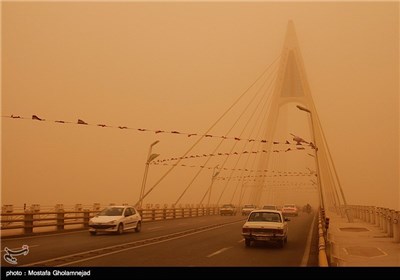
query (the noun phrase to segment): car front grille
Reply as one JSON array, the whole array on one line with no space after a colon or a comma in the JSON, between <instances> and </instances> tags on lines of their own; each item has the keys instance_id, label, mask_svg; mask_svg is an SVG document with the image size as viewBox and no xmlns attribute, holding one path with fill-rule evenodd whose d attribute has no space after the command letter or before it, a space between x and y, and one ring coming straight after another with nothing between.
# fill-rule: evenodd
<instances>
[{"instance_id":1,"label":"car front grille","mask_svg":"<svg viewBox=\"0 0 400 280\"><path fill-rule=\"evenodd\" d=\"M115 227L115 225L90 225L91 228L98 229L109 229Z\"/></svg>"},{"instance_id":2,"label":"car front grille","mask_svg":"<svg viewBox=\"0 0 400 280\"><path fill-rule=\"evenodd\" d=\"M251 229L250 232L252 234L283 234L283 230L281 229Z\"/></svg>"}]
</instances>

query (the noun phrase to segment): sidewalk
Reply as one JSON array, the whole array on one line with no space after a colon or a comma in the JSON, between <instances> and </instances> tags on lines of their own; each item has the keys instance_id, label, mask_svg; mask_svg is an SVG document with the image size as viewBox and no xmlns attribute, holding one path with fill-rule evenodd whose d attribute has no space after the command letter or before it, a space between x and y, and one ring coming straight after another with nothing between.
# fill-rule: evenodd
<instances>
[{"instance_id":1,"label":"sidewalk","mask_svg":"<svg viewBox=\"0 0 400 280\"><path fill-rule=\"evenodd\" d=\"M328 234L328 245L330 242L330 257L331 266L360 267L400 267L400 243L395 243L393 238L389 237L376 225L370 224L355 218L353 223L349 223L345 217L343 218L333 212L327 212L326 217L330 218Z\"/></svg>"}]
</instances>

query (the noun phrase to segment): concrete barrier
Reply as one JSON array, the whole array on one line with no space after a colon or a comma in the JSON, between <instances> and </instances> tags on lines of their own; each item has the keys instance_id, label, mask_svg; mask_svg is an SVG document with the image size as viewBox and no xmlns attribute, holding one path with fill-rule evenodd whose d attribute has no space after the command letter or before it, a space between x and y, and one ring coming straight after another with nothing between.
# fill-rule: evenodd
<instances>
[{"instance_id":1,"label":"concrete barrier","mask_svg":"<svg viewBox=\"0 0 400 280\"><path fill-rule=\"evenodd\" d=\"M393 221L393 232L394 242L399 243L400 243L400 211L395 211Z\"/></svg>"},{"instance_id":2,"label":"concrete barrier","mask_svg":"<svg viewBox=\"0 0 400 280\"><path fill-rule=\"evenodd\" d=\"M354 216L355 217L367 223L373 224L379 228L382 232L387 234L388 237L392 237L395 243L400 243L400 211L383 207L368 206L352 205L348 205L349 208Z\"/></svg>"},{"instance_id":3,"label":"concrete barrier","mask_svg":"<svg viewBox=\"0 0 400 280\"><path fill-rule=\"evenodd\" d=\"M370 222L371 224L375 224L375 208L374 206L370 206Z\"/></svg>"},{"instance_id":4,"label":"concrete barrier","mask_svg":"<svg viewBox=\"0 0 400 280\"><path fill-rule=\"evenodd\" d=\"M377 227L380 227L380 207L376 207L375 210L376 208L375 213L375 223Z\"/></svg>"},{"instance_id":5,"label":"concrete barrier","mask_svg":"<svg viewBox=\"0 0 400 280\"><path fill-rule=\"evenodd\" d=\"M389 237L393 237L394 235L393 231L394 229L393 221L395 214L395 210L391 209L389 209L388 214L388 235Z\"/></svg>"}]
</instances>

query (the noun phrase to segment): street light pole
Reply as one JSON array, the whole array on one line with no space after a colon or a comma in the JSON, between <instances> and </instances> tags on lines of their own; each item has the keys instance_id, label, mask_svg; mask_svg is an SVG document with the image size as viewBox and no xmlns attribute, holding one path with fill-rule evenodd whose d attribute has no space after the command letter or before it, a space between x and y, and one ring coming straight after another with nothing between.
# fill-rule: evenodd
<instances>
[{"instance_id":1,"label":"street light pole","mask_svg":"<svg viewBox=\"0 0 400 280\"><path fill-rule=\"evenodd\" d=\"M140 193L139 200L138 204L139 208L142 208L143 196L144 194L147 177L150 162L160 155L158 154L151 154L152 148L152 147L158 143L160 142L157 140L150 145L149 150L147 157L147 159L145 165L145 169L142 184Z\"/></svg>"},{"instance_id":2,"label":"street light pole","mask_svg":"<svg viewBox=\"0 0 400 280\"><path fill-rule=\"evenodd\" d=\"M207 205L207 209L209 207L211 195L212 187L215 179L219 174L220 172L219 171L215 172L215 170L218 166L218 165L214 167L213 172L212 178L211 180L211 184L209 189L209 193Z\"/></svg>"},{"instance_id":3,"label":"street light pole","mask_svg":"<svg viewBox=\"0 0 400 280\"><path fill-rule=\"evenodd\" d=\"M317 170L318 188L319 186L320 201L322 209L325 209L324 200L322 189L321 175L319 166L318 155L318 146L316 142L315 135L315 131L314 127L313 118L312 112L308 109L299 105L295 106L300 110L304 111L309 113L311 119L311 123L313 138L313 142L315 146L315 158Z\"/></svg>"}]
</instances>

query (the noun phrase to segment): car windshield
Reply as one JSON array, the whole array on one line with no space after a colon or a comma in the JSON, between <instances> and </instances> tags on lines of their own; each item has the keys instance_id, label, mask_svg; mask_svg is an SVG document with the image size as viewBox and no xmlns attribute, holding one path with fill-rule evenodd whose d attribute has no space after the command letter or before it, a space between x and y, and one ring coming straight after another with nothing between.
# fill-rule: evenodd
<instances>
[{"instance_id":1,"label":"car windshield","mask_svg":"<svg viewBox=\"0 0 400 280\"><path fill-rule=\"evenodd\" d=\"M283 206L286 208L295 208L297 207L293 204L287 204Z\"/></svg>"},{"instance_id":2,"label":"car windshield","mask_svg":"<svg viewBox=\"0 0 400 280\"><path fill-rule=\"evenodd\" d=\"M263 209L272 210L276 210L277 209L276 206L268 205L267 205L263 207Z\"/></svg>"},{"instance_id":3,"label":"car windshield","mask_svg":"<svg viewBox=\"0 0 400 280\"><path fill-rule=\"evenodd\" d=\"M267 212L256 212L251 214L248 220L250 222L264 221L265 222L281 222L281 217L279 213Z\"/></svg>"},{"instance_id":4,"label":"car windshield","mask_svg":"<svg viewBox=\"0 0 400 280\"><path fill-rule=\"evenodd\" d=\"M255 208L255 206L253 205L244 205L244 208Z\"/></svg>"},{"instance_id":5,"label":"car windshield","mask_svg":"<svg viewBox=\"0 0 400 280\"><path fill-rule=\"evenodd\" d=\"M234 206L230 204L226 204L221 207L223 208L229 208Z\"/></svg>"},{"instance_id":6,"label":"car windshield","mask_svg":"<svg viewBox=\"0 0 400 280\"><path fill-rule=\"evenodd\" d=\"M110 208L106 208L99 213L98 216L122 216L123 210L125 208L119 207L114 207Z\"/></svg>"}]
</instances>

